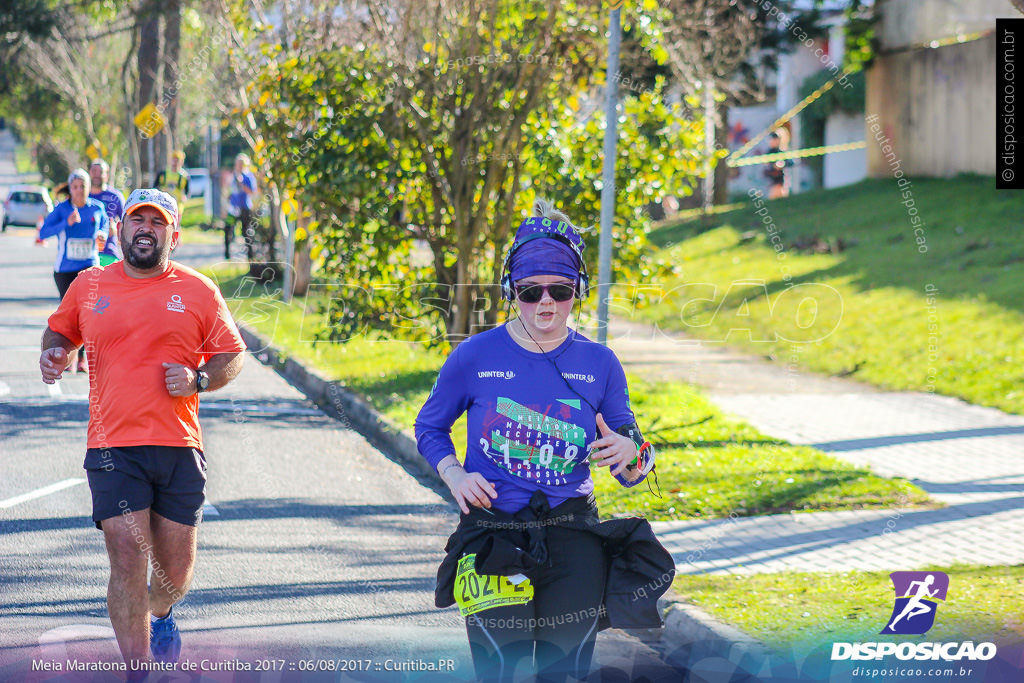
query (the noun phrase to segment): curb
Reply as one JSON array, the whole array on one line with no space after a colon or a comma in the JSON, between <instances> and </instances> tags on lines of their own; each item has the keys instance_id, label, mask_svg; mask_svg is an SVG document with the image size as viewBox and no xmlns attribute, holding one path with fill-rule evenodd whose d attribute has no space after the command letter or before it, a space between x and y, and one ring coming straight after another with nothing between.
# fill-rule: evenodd
<instances>
[{"instance_id":1,"label":"curb","mask_svg":"<svg viewBox=\"0 0 1024 683\"><path fill-rule=\"evenodd\" d=\"M248 350L261 362L271 367L328 414L342 422L344 426L361 434L373 445L398 461L410 472L425 477L443 486L443 481L419 453L414 436L378 412L364 399L334 380L326 379L314 370L309 369L256 333L240 324L239 329Z\"/></svg>"},{"instance_id":2,"label":"curb","mask_svg":"<svg viewBox=\"0 0 1024 683\"><path fill-rule=\"evenodd\" d=\"M659 602L665 623L661 640L666 655L682 651L689 669L703 658L712 657L725 659L744 671L755 673L761 669L769 654L767 648L760 642L726 622L721 621L694 605L685 602L671 590Z\"/></svg>"},{"instance_id":3,"label":"curb","mask_svg":"<svg viewBox=\"0 0 1024 683\"><path fill-rule=\"evenodd\" d=\"M272 368L326 412L365 437L370 443L401 463L408 470L443 486L443 481L419 453L413 435L376 411L368 402L336 381L327 379L289 356L258 334L239 324L239 329L248 349L259 361ZM768 654L762 644L734 627L716 619L696 606L684 602L671 590L658 602L665 624L660 636L660 647L665 655L690 666L708 657L726 659L737 667L749 671L758 671Z\"/></svg>"}]
</instances>

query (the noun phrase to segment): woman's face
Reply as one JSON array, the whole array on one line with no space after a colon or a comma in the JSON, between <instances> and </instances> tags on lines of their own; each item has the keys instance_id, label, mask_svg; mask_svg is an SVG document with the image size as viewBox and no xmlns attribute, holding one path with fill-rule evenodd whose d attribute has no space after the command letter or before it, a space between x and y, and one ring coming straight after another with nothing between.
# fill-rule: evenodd
<instances>
[{"instance_id":1,"label":"woman's face","mask_svg":"<svg viewBox=\"0 0 1024 683\"><path fill-rule=\"evenodd\" d=\"M544 289L540 300L534 303L529 303L523 300L522 290L527 287L536 286L564 285L572 287L576 284L574 280L558 275L535 275L515 282L516 298L521 314L521 319L531 335L548 339L565 334L568 319L575 301L574 295L565 301L557 301L553 298L549 289ZM540 289L533 289L535 294Z\"/></svg>"},{"instance_id":2,"label":"woman's face","mask_svg":"<svg viewBox=\"0 0 1024 683\"><path fill-rule=\"evenodd\" d=\"M69 189L72 202L77 205L85 204L86 194L88 190L84 181L80 177L76 177L71 181Z\"/></svg>"}]
</instances>

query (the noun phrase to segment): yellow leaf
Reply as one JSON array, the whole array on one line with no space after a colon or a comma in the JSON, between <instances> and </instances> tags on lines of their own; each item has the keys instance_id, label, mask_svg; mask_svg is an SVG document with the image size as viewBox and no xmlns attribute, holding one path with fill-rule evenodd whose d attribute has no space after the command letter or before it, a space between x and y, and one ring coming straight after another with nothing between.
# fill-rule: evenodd
<instances>
[{"instance_id":1,"label":"yellow leaf","mask_svg":"<svg viewBox=\"0 0 1024 683\"><path fill-rule=\"evenodd\" d=\"M270 95L270 91L265 91L261 93L258 102L259 102L259 106L263 107L269 99Z\"/></svg>"},{"instance_id":2,"label":"yellow leaf","mask_svg":"<svg viewBox=\"0 0 1024 683\"><path fill-rule=\"evenodd\" d=\"M428 42L423 45L423 48L424 52L428 53L428 54L432 52L434 48L434 44L432 42Z\"/></svg>"},{"instance_id":3,"label":"yellow leaf","mask_svg":"<svg viewBox=\"0 0 1024 683\"><path fill-rule=\"evenodd\" d=\"M282 208L286 216L290 216L297 211L298 205L296 201L292 199L286 199L282 204Z\"/></svg>"},{"instance_id":4,"label":"yellow leaf","mask_svg":"<svg viewBox=\"0 0 1024 683\"><path fill-rule=\"evenodd\" d=\"M295 240L300 241L306 239L308 235L305 229L299 226L295 231Z\"/></svg>"}]
</instances>

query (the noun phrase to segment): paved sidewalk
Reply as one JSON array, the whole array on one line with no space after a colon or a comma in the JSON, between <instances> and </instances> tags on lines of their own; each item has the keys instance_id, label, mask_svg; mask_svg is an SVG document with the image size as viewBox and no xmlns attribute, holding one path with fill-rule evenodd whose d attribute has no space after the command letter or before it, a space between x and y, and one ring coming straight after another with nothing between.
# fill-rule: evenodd
<instances>
[{"instance_id":1,"label":"paved sidewalk","mask_svg":"<svg viewBox=\"0 0 1024 683\"><path fill-rule=\"evenodd\" d=\"M628 370L659 379L674 379L702 386L721 409L744 419L768 435L817 448L858 465L867 465L882 476L900 476L912 480L945 507L931 510L900 509L789 514L735 519L654 523L659 536L673 554L680 573L741 573L862 569L893 570L957 562L997 565L1024 563L1024 425L1024 418L928 393L885 391L850 380L812 375L787 366L736 353L718 344L704 343L634 323L617 322L611 326L612 345Z\"/></svg>"}]
</instances>

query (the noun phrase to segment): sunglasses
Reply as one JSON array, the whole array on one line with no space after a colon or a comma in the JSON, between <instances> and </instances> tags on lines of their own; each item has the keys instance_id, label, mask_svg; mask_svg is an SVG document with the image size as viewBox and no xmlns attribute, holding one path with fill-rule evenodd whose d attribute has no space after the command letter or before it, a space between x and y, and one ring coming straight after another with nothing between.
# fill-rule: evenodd
<instances>
[{"instance_id":1,"label":"sunglasses","mask_svg":"<svg viewBox=\"0 0 1024 683\"><path fill-rule=\"evenodd\" d=\"M562 283L546 284L515 285L516 296L522 303L533 304L540 302L546 291L555 302L563 302L571 300L575 295L576 291L576 287L575 283L568 284Z\"/></svg>"}]
</instances>

